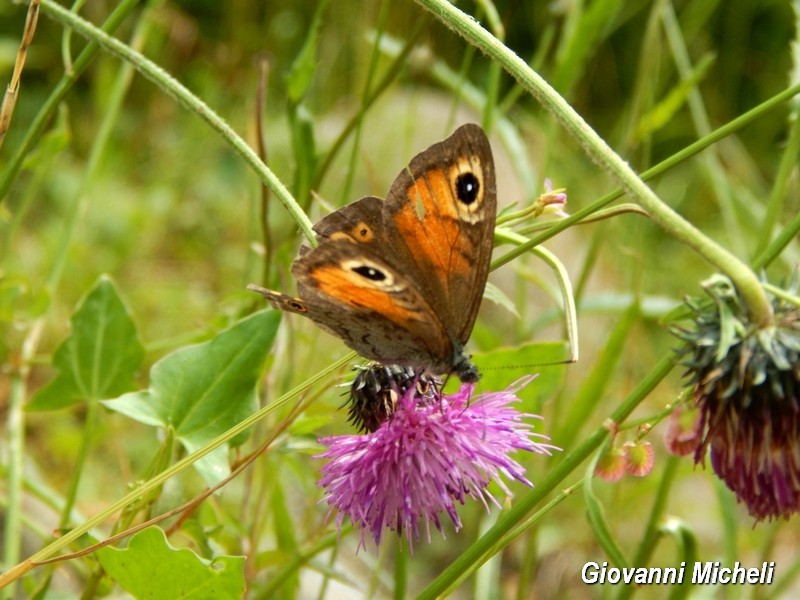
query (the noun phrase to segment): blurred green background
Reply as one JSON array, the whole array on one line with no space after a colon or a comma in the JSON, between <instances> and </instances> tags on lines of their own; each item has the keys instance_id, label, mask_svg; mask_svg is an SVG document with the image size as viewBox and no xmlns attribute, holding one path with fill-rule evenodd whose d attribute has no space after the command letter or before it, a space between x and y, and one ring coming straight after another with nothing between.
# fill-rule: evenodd
<instances>
[{"instance_id":1,"label":"blurred green background","mask_svg":"<svg viewBox=\"0 0 800 600\"><path fill-rule=\"evenodd\" d=\"M525 205L543 191L545 176L569 194L568 212L587 205L616 186L540 106L487 60L411 2L231 1L143 2L114 34L171 73L254 145L257 111L263 115L268 164L315 220L333 208L368 194L382 196L409 158L466 121L492 122L500 206ZM260 228L261 187L255 174L216 132L150 82L135 74L110 119L111 135L95 166L88 163L123 63L102 51L72 87L0 204L1 414L22 349L38 319L43 327L28 382L30 394L52 378L51 354L67 333L73 307L102 272L113 276L133 313L147 351L147 366L178 346L205 339L257 305L244 287L253 280L293 294L289 266L302 237L275 196L269 198L269 237ZM505 42L558 90L621 156L641 172L796 82L791 46L798 47L797 18L788 2L595 1L591 2L494 2ZM540 431L556 435L578 393L592 400L581 426L553 440L567 451L599 424L674 342L660 319L713 272L708 264L640 215L629 214L571 229L544 244L565 263L579 294L580 363L552 369L553 385L530 393L532 408L546 416ZM661 198L745 261L754 255L762 232L766 204L785 145L792 105L784 104L702 153L650 182ZM283 506L290 514L295 544L302 550L325 528L321 492L315 488L314 438L321 433L348 433L338 389L330 385L305 415L331 423L287 435L246 480L258 482L264 515L237 514L241 483L204 509L217 514L222 551L250 554L249 578L252 597L289 555L275 526ZM601 597L579 582L579 567L588 560L605 560L586 521L580 492L551 512L492 564L496 597L549 598ZM738 559L749 565L785 556L785 572L797 567L798 522L762 523L756 527L708 469L695 468L682 459L667 510L694 530L702 560ZM471 342L478 366L498 348L565 339L556 286L550 271L533 257L524 257L490 275L520 315L486 301ZM79 497L79 509L88 516L120 496L151 460L154 431L108 413L100 426ZM13 121L0 152L0 170L5 170L43 103L64 74L64 29L43 11L27 61ZM32 476L56 496L63 493L84 427L80 408L28 415L26 453ZM346 351L341 343L294 316L285 319L265 386L267 400L309 377ZM650 477L597 485L618 544L635 548L667 458L660 440L661 424L648 439L656 446L656 468ZM350 534L325 566L339 574L327 592L357 589L385 598L390 590L392 546L352 555L357 536ZM409 560L413 586L423 587L491 521L478 506L464 507L464 531L418 544ZM0 73L9 81L27 7L5 2L0 7ZM656 416L681 390L678 370L643 403L635 418ZM796 242L768 270L774 283L785 279L799 259ZM541 367L522 363L486 375L504 386ZM796 165L778 220L784 223L799 210ZM117 4L91 0L80 10L85 19L100 25ZM325 173L317 171L345 127L360 115L361 129L347 137ZM696 597L770 597L770 591L731 590L696 590ZM294 593L317 589L320 564L302 571ZM679 33L692 69L686 85L677 67L675 33ZM262 61L269 65L266 103L258 107L256 97ZM673 565L676 550L667 542L660 544L652 564ZM197 491L202 483L190 477L167 491L177 497ZM536 458L527 462L534 483L556 459ZM309 63L315 70L299 98L289 94ZM486 23L480 2L458 6ZM257 549L240 541L257 521ZM365 92L382 84L376 102L362 109ZM262 265L265 238L272 255L267 282ZM77 56L87 42L72 34L70 55ZM462 587L459 597L479 597L479 583ZM34 511L32 518L43 533L53 524ZM639 597L667 597L668 590L642 589ZM606 348L615 326L624 343ZM781 594L800 591L790 576ZM413 38L407 57L394 57ZM635 318L623 317L637 300Z\"/></svg>"}]
</instances>

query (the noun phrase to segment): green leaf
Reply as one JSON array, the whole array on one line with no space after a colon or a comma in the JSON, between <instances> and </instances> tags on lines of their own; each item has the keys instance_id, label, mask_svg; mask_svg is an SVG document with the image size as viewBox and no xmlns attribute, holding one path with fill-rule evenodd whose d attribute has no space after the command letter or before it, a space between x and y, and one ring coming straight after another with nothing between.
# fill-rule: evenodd
<instances>
[{"instance_id":1,"label":"green leaf","mask_svg":"<svg viewBox=\"0 0 800 600\"><path fill-rule=\"evenodd\" d=\"M287 77L287 93L292 103L296 104L300 102L306 94L310 86L318 66L317 55L323 14L326 9L329 0L324 0L318 4L304 44L294 61Z\"/></svg>"},{"instance_id":2,"label":"green leaf","mask_svg":"<svg viewBox=\"0 0 800 600\"><path fill-rule=\"evenodd\" d=\"M242 598L245 592L244 565L245 557L221 556L210 561L202 558L190 549L176 549L169 545L162 530L156 527L149 527L133 536L125 550L111 547L102 548L95 553L108 576L135 598L181 598L186 600L213 598L221 600Z\"/></svg>"},{"instance_id":3,"label":"green leaf","mask_svg":"<svg viewBox=\"0 0 800 600\"><path fill-rule=\"evenodd\" d=\"M502 290L490 282L487 281L484 292L483 297L506 309L511 314L520 319L520 317L515 304Z\"/></svg>"},{"instance_id":4,"label":"green leaf","mask_svg":"<svg viewBox=\"0 0 800 600\"><path fill-rule=\"evenodd\" d=\"M207 342L178 349L160 360L150 369L150 389L124 395L119 398L103 402L106 406L143 423L173 429L177 438L189 452L195 451L255 411L257 404L256 388L266 356L270 349L280 320L280 312L272 310L266 310L247 317ZM221 446L194 464L208 483L213 485L228 475L227 447ZM243 442L244 438L235 440L234 444Z\"/></svg>"},{"instance_id":5,"label":"green leaf","mask_svg":"<svg viewBox=\"0 0 800 600\"><path fill-rule=\"evenodd\" d=\"M71 333L55 352L53 363L59 373L56 379L39 391L27 406L27 410L47 410L65 407L83 401L93 401L114 397L135 387L134 375L143 360L144 350L138 339L135 325L128 310L109 277L101 276L93 287L81 301L71 319Z\"/></svg>"},{"instance_id":6,"label":"green leaf","mask_svg":"<svg viewBox=\"0 0 800 600\"><path fill-rule=\"evenodd\" d=\"M540 342L498 349L485 353L475 353L472 358L482 374L478 389L497 391L508 387L510 383L526 375L538 374L537 378L523 390L520 396L526 399L533 396L537 401L552 397L561 384L566 371L565 364L568 359L568 348L566 342Z\"/></svg>"},{"instance_id":7,"label":"green leaf","mask_svg":"<svg viewBox=\"0 0 800 600\"><path fill-rule=\"evenodd\" d=\"M697 88L709 69L714 64L714 55L706 53L687 78L683 80L674 88L665 97L640 119L636 134L636 140L640 140L654 132L659 130L669 123L686 102L690 93Z\"/></svg>"}]
</instances>

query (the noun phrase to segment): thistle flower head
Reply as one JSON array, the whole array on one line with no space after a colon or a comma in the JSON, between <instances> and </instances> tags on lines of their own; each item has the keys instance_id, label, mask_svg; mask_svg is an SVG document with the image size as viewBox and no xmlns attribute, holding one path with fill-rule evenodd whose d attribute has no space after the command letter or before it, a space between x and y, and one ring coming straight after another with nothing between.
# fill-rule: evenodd
<instances>
[{"instance_id":1,"label":"thistle flower head","mask_svg":"<svg viewBox=\"0 0 800 600\"><path fill-rule=\"evenodd\" d=\"M348 420L360 431L373 432L395 412L398 400L413 387L418 401L431 404L438 395L442 384L440 379L426 373L418 373L411 367L395 365L383 365L376 362L368 365L356 367L357 375L349 387L348 408Z\"/></svg>"},{"instance_id":2,"label":"thistle flower head","mask_svg":"<svg viewBox=\"0 0 800 600\"><path fill-rule=\"evenodd\" d=\"M789 516L800 510L800 309L773 295L775 325L761 329L750 323L730 281L720 275L707 282L706 289L713 303L688 301L693 323L689 328L676 330L676 334L683 339L682 361L687 367L686 376L692 388L698 416L695 462L703 462L707 451L713 469L757 520Z\"/></svg>"},{"instance_id":3,"label":"thistle flower head","mask_svg":"<svg viewBox=\"0 0 800 600\"><path fill-rule=\"evenodd\" d=\"M361 545L368 531L378 546L386 529L405 535L410 548L420 537L420 520L429 541L431 524L443 534L441 516L448 515L457 530L462 526L455 505L464 503L468 497L481 501L488 508L488 501L500 506L487 487L493 480L506 495L512 495L501 476L529 484L523 467L508 455L518 449L548 455L555 447L548 444L545 436L532 432L532 425L522 419L539 417L518 412L510 405L518 401L515 393L532 379L528 377L505 391L472 396L474 385L462 385L458 392L446 396L437 386L433 397L420 394L417 386L408 386L397 402L393 414L371 433L323 438L319 441L328 447L319 457L330 459L322 468L322 476L318 484L325 489L325 500L336 512L339 527L346 517L361 530Z\"/></svg>"}]
</instances>

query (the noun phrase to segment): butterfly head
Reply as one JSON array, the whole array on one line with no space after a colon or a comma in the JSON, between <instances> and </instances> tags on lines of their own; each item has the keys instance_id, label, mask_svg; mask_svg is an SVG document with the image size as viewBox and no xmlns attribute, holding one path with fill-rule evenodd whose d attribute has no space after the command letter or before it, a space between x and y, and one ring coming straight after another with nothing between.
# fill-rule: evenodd
<instances>
[{"instance_id":1,"label":"butterfly head","mask_svg":"<svg viewBox=\"0 0 800 600\"><path fill-rule=\"evenodd\" d=\"M462 383L476 383L480 378L480 374L477 368L472 362L470 357L462 348L457 350L454 354L452 366L452 372L459 378Z\"/></svg>"}]
</instances>

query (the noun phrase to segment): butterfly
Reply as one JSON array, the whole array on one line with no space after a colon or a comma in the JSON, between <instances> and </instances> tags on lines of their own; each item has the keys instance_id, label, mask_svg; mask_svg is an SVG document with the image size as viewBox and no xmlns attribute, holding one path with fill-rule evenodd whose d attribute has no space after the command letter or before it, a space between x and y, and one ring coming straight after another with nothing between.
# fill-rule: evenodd
<instances>
[{"instance_id":1,"label":"butterfly","mask_svg":"<svg viewBox=\"0 0 800 600\"><path fill-rule=\"evenodd\" d=\"M292 266L299 298L252 285L247 287L262 294L277 309L306 316L366 358L389 364L408 366L437 374L455 374L465 383L478 381L479 373L465 349L480 306L489 271L497 208L494 164L490 144L481 126L465 123L449 137L416 155L394 180L385 199L368 196L332 212L314 225L318 247L303 244Z\"/></svg>"}]
</instances>

